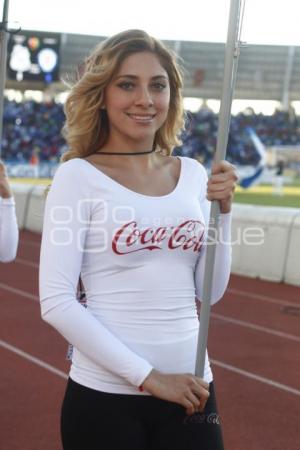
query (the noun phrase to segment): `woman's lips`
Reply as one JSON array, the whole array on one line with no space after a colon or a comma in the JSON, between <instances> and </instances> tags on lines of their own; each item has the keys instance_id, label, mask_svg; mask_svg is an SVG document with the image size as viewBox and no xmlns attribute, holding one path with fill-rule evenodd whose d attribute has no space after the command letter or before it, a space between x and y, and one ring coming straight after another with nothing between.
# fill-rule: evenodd
<instances>
[{"instance_id":1,"label":"woman's lips","mask_svg":"<svg viewBox=\"0 0 300 450\"><path fill-rule=\"evenodd\" d=\"M146 122L151 122L155 116L155 114L153 115L145 115L133 114L127 113L128 116L133 120L137 122L148 123Z\"/></svg>"}]
</instances>

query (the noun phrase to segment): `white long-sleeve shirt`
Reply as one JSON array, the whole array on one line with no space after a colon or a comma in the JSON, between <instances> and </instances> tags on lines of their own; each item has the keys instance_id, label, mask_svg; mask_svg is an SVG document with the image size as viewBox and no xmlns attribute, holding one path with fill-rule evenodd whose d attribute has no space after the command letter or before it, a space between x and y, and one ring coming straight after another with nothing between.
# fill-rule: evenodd
<instances>
[{"instance_id":1,"label":"white long-sleeve shirt","mask_svg":"<svg viewBox=\"0 0 300 450\"><path fill-rule=\"evenodd\" d=\"M17 223L15 209L15 202L13 197L5 199L0 198L0 262L8 262L13 261L17 253L18 241L19 236Z\"/></svg>"},{"instance_id":2,"label":"white long-sleeve shirt","mask_svg":"<svg viewBox=\"0 0 300 450\"><path fill-rule=\"evenodd\" d=\"M76 158L62 164L55 175L46 203L40 262L40 296L42 317L59 331L74 347L70 376L75 382L104 392L149 395L145 392L140 393L137 389L153 368L166 373L194 373L199 325L195 302L195 295L201 298L205 229L209 213L209 203L206 199L207 174L197 161L181 156L181 172L176 188L169 194L157 197L137 193L123 186L83 159ZM228 244L218 243L212 302L216 301L223 295L229 279L231 256L231 249ZM83 308L76 299L76 289L80 273L85 288L87 299L87 308ZM230 241L230 213L221 217L224 241ZM213 379L207 357L204 379L209 382Z\"/></svg>"}]
</instances>

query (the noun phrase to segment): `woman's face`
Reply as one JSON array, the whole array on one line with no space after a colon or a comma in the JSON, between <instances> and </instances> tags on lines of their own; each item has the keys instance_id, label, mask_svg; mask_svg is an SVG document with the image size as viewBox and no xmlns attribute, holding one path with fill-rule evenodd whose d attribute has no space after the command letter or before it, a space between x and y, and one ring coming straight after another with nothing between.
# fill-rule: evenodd
<instances>
[{"instance_id":1,"label":"woman's face","mask_svg":"<svg viewBox=\"0 0 300 450\"><path fill-rule=\"evenodd\" d=\"M156 55L149 52L140 52L128 56L123 62L118 72L105 91L105 105L110 125L108 144L112 142L117 145L123 146L127 144L136 148L151 149L156 131L162 126L167 117L170 99L170 88L168 75L166 71L161 65Z\"/></svg>"}]
</instances>

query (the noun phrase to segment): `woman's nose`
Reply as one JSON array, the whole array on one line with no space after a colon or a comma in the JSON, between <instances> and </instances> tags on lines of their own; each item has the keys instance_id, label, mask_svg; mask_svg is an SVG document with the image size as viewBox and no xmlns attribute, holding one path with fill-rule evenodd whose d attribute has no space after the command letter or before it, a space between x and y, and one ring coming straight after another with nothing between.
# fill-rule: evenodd
<instances>
[{"instance_id":1,"label":"woman's nose","mask_svg":"<svg viewBox=\"0 0 300 450\"><path fill-rule=\"evenodd\" d=\"M148 106L146 107L153 105L153 101L151 93L148 88L142 88L142 89L138 91L138 94L136 98L136 104L144 106Z\"/></svg>"}]
</instances>

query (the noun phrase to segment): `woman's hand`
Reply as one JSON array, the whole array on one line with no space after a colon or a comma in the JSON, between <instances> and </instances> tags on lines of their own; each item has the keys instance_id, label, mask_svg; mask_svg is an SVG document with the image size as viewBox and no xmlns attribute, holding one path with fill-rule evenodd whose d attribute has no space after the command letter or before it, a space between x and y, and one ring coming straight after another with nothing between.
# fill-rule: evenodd
<instances>
[{"instance_id":1,"label":"woman's hand","mask_svg":"<svg viewBox=\"0 0 300 450\"><path fill-rule=\"evenodd\" d=\"M186 410L187 415L191 415L198 411L202 412L203 411L209 396L209 387L208 383L192 374L170 374L162 373L154 369L153 369L143 382L143 389L144 389L155 397L182 405Z\"/></svg>"},{"instance_id":2,"label":"woman's hand","mask_svg":"<svg viewBox=\"0 0 300 450\"><path fill-rule=\"evenodd\" d=\"M8 198L12 197L12 193L11 189L9 185L6 169L3 163L0 160L0 197L4 198Z\"/></svg>"},{"instance_id":3,"label":"woman's hand","mask_svg":"<svg viewBox=\"0 0 300 450\"><path fill-rule=\"evenodd\" d=\"M227 213L231 211L231 207L234 193L238 178L235 167L227 161L224 160L219 163L212 165L211 175L208 181L207 186L207 199L211 201L218 200L220 205L220 213Z\"/></svg>"}]
</instances>

